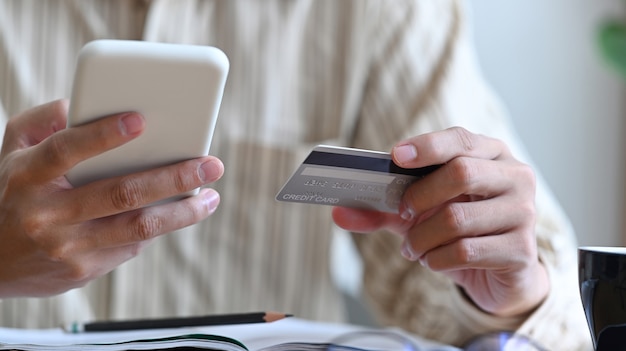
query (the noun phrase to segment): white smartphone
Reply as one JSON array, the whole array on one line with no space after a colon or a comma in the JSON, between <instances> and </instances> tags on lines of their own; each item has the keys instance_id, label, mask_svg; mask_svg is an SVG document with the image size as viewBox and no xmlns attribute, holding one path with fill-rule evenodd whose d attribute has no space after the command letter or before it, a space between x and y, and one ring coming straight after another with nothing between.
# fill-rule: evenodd
<instances>
[{"instance_id":1,"label":"white smartphone","mask_svg":"<svg viewBox=\"0 0 626 351\"><path fill-rule=\"evenodd\" d=\"M73 186L80 186L100 179L128 174L174 163L208 154L229 69L229 61L225 54L215 47L122 40L96 40L85 45L79 52L72 89L68 119L68 127L77 126L111 114L129 111L140 112L146 118L146 127L142 135L126 144L84 161L72 168L66 176Z\"/></svg>"}]
</instances>

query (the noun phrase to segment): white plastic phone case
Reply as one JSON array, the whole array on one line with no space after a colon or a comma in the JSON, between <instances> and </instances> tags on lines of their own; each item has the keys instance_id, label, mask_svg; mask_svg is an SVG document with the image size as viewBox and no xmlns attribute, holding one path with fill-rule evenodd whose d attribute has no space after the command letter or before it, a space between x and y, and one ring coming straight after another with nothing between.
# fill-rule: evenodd
<instances>
[{"instance_id":1,"label":"white plastic phone case","mask_svg":"<svg viewBox=\"0 0 626 351\"><path fill-rule=\"evenodd\" d=\"M128 174L174 163L208 154L213 132L216 122L229 67L228 59L222 51L213 47L133 41L107 40L97 40L86 44L79 54L73 85L68 118L68 127L79 125L111 114L128 111L137 111L146 117L146 128L142 135L126 144L77 164L66 176L72 185L79 186L101 179Z\"/></svg>"}]
</instances>

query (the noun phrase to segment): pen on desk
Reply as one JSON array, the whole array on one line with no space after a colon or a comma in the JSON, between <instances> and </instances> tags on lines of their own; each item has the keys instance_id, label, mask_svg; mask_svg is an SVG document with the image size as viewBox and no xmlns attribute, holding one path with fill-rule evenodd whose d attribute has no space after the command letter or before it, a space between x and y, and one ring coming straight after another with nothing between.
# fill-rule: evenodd
<instances>
[{"instance_id":1,"label":"pen on desk","mask_svg":"<svg viewBox=\"0 0 626 351\"><path fill-rule=\"evenodd\" d=\"M80 323L74 322L64 327L65 331L70 333L93 332L120 331L147 329L158 329L203 326L230 325L236 324L255 323L266 323L276 321L293 315L274 312L254 312L248 313L214 315L190 317L155 319L124 320L116 321L102 321L86 323Z\"/></svg>"}]
</instances>

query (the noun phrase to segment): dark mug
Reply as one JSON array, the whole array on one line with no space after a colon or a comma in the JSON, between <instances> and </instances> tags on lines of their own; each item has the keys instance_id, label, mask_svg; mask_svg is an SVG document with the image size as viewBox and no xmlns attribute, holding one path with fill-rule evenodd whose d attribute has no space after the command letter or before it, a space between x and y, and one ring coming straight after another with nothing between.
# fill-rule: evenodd
<instances>
[{"instance_id":1,"label":"dark mug","mask_svg":"<svg viewBox=\"0 0 626 351\"><path fill-rule=\"evenodd\" d=\"M586 317L596 351L619 350L626 350L626 247L580 247L578 251L579 285L581 298Z\"/></svg>"}]
</instances>

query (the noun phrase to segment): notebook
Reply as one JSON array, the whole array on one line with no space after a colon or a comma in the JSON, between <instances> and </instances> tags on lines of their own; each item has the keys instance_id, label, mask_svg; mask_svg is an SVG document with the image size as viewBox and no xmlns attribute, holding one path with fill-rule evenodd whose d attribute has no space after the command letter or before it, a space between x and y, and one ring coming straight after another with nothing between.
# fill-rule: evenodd
<instances>
[{"instance_id":1,"label":"notebook","mask_svg":"<svg viewBox=\"0 0 626 351\"><path fill-rule=\"evenodd\" d=\"M354 325L316 322L297 318L288 318L277 322L219 326L112 332L68 333L61 328L55 329L26 329L0 328L0 350L38 351L43 350L51 351L58 350L70 351L75 350L115 351L130 350L200 350L233 351L328 350L356 350L345 337L360 332L358 340L372 340L367 348L357 348L363 350L371 349L400 350L407 350L406 346L396 340L385 337L390 335L411 341L417 350L431 350L450 351L458 349L413 337L398 330L368 329ZM341 339L341 343L329 347L329 343ZM363 335L372 336L364 339Z\"/></svg>"}]
</instances>

